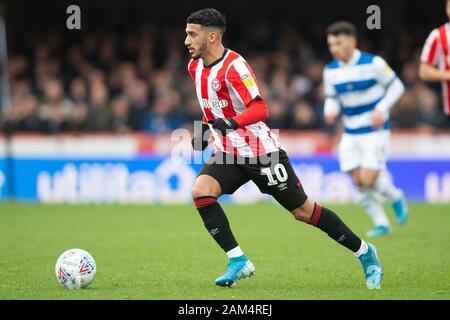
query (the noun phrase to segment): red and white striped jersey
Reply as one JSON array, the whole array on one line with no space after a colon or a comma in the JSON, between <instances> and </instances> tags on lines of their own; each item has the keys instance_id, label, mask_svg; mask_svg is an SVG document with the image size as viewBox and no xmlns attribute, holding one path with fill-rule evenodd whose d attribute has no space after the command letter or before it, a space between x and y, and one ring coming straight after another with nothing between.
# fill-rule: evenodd
<instances>
[{"instance_id":1,"label":"red and white striped jersey","mask_svg":"<svg viewBox=\"0 0 450 320\"><path fill-rule=\"evenodd\" d=\"M198 99L203 112L203 122L220 118L231 118L244 112L252 100L262 97L253 72L244 58L232 50L226 49L222 58L209 66L205 66L201 58L190 61L188 67L191 76L195 84ZM255 123L233 131L223 137L214 132L213 137L214 149L245 157L252 157L278 151L281 146L277 137L263 121Z\"/></svg>"},{"instance_id":2,"label":"red and white striped jersey","mask_svg":"<svg viewBox=\"0 0 450 320\"><path fill-rule=\"evenodd\" d=\"M421 56L421 62L438 68L441 70L450 71L450 49L449 45L450 37L450 23L447 23L435 29L431 32L426 41ZM450 116L450 81L443 81L442 85L444 108L444 113Z\"/></svg>"}]
</instances>

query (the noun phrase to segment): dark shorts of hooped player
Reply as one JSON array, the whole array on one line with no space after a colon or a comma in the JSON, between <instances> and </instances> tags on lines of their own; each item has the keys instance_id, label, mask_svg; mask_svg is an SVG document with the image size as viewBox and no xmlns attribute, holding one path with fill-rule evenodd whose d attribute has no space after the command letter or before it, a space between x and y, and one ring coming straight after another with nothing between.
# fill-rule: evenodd
<instances>
[{"instance_id":1,"label":"dark shorts of hooped player","mask_svg":"<svg viewBox=\"0 0 450 320\"><path fill-rule=\"evenodd\" d=\"M306 195L299 179L295 173L293 168L285 151L281 149L279 151L252 158L246 158L222 152L217 152L207 159L198 175L209 175L219 182L221 188L222 194L233 194L240 187L247 182L251 180L256 184L262 193L271 195L285 208L290 211L303 205L307 199Z\"/></svg>"}]
</instances>

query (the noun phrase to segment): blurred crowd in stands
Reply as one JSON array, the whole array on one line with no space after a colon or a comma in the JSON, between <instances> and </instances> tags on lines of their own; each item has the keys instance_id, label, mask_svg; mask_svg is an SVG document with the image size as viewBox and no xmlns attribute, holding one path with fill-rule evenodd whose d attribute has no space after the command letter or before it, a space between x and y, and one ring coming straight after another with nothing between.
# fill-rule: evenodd
<instances>
[{"instance_id":1,"label":"blurred crowd in stands","mask_svg":"<svg viewBox=\"0 0 450 320\"><path fill-rule=\"evenodd\" d=\"M184 45L184 25L163 30L149 23L143 23L138 29L120 33L114 32L98 32L86 33L75 41L66 38L58 32L48 32L30 37L25 41L14 39L14 43L22 42L20 46L14 45L9 48L8 64L11 92L10 111L0 119L1 130L5 132L25 131L30 132L58 133L71 131L84 132L109 132L124 133L133 131L166 132L182 127L191 128L193 121L201 119L201 113L192 82L187 71L188 53ZM326 45L324 26L311 26L307 36L287 22L273 30L269 24L262 21L250 28L244 29L235 38L225 36L226 46L242 54L253 68L264 97L268 103L270 116L268 123L272 128L287 129L322 129L333 131L334 127L327 127L323 120L323 103L322 70L330 58ZM398 30L394 32L381 31L377 40L360 34L359 48L383 56L401 78L407 89L401 100L391 112L391 128L411 128L431 131L450 127L448 119L443 115L440 86L429 86L418 79L417 73L421 47L429 30L425 30L418 38L413 38L412 33Z\"/></svg>"}]
</instances>

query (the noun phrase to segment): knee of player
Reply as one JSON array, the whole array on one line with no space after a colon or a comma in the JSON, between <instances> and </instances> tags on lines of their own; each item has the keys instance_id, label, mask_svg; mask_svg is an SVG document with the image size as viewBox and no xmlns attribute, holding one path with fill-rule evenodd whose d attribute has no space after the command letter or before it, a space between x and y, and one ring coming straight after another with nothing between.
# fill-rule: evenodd
<instances>
[{"instance_id":1,"label":"knee of player","mask_svg":"<svg viewBox=\"0 0 450 320\"><path fill-rule=\"evenodd\" d=\"M297 221L306 222L310 220L310 214L303 211L298 211L298 212L294 210L293 215L294 217Z\"/></svg>"},{"instance_id":2,"label":"knee of player","mask_svg":"<svg viewBox=\"0 0 450 320\"><path fill-rule=\"evenodd\" d=\"M206 185L208 184L194 184L191 191L191 195L193 199L196 199L201 197L210 196L218 197L217 190L213 190L215 189L211 186Z\"/></svg>"},{"instance_id":3,"label":"knee of player","mask_svg":"<svg viewBox=\"0 0 450 320\"><path fill-rule=\"evenodd\" d=\"M207 189L203 187L198 185L194 185L192 188L191 193L192 198L195 199L209 195L207 193Z\"/></svg>"},{"instance_id":4,"label":"knee of player","mask_svg":"<svg viewBox=\"0 0 450 320\"><path fill-rule=\"evenodd\" d=\"M356 186L360 189L365 187L364 183L363 182L363 178L362 180L359 176L358 178L354 177L353 176L353 181Z\"/></svg>"},{"instance_id":5,"label":"knee of player","mask_svg":"<svg viewBox=\"0 0 450 320\"><path fill-rule=\"evenodd\" d=\"M362 177L360 180L360 185L357 187L364 188L368 188L370 189L374 188L376 180L371 178L372 177Z\"/></svg>"},{"instance_id":6,"label":"knee of player","mask_svg":"<svg viewBox=\"0 0 450 320\"><path fill-rule=\"evenodd\" d=\"M304 222L309 222L311 218L311 216L313 212L314 206L314 202L313 202L308 199L303 205L291 211L291 212L296 220Z\"/></svg>"}]
</instances>

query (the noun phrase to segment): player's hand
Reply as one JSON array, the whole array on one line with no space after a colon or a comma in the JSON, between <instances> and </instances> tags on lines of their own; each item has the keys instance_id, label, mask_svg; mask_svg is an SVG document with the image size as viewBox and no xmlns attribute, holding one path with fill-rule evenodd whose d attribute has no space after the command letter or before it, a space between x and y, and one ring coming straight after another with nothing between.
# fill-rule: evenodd
<instances>
[{"instance_id":1,"label":"player's hand","mask_svg":"<svg viewBox=\"0 0 450 320\"><path fill-rule=\"evenodd\" d=\"M335 121L337 116L336 113L326 113L324 116L325 122L330 125L332 125Z\"/></svg>"},{"instance_id":2,"label":"player's hand","mask_svg":"<svg viewBox=\"0 0 450 320\"><path fill-rule=\"evenodd\" d=\"M375 109L374 110L372 117L372 126L374 129L378 129L379 128L384 124L385 120L385 116L383 112L379 110Z\"/></svg>"},{"instance_id":3,"label":"player's hand","mask_svg":"<svg viewBox=\"0 0 450 320\"><path fill-rule=\"evenodd\" d=\"M202 151L208 147L210 135L209 132L209 127L206 123L202 123L201 131L199 132L194 133L194 135L191 141L191 144L193 148L193 150L198 151Z\"/></svg>"},{"instance_id":4,"label":"player's hand","mask_svg":"<svg viewBox=\"0 0 450 320\"><path fill-rule=\"evenodd\" d=\"M237 123L234 119L230 118L226 119L218 118L220 119L211 120L207 122L210 123L214 129L217 129L224 137L231 130L235 130L239 127Z\"/></svg>"}]
</instances>

